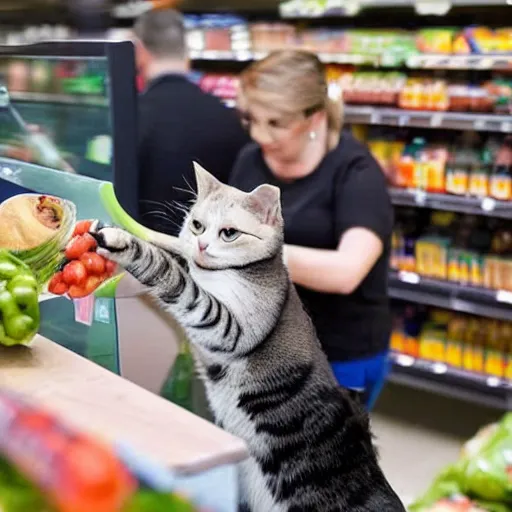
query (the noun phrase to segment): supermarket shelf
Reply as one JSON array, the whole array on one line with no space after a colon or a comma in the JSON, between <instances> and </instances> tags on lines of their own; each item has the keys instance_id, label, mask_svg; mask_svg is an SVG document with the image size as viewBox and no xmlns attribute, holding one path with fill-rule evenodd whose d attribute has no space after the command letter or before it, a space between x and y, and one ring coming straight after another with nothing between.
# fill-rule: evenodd
<instances>
[{"instance_id":1,"label":"supermarket shelf","mask_svg":"<svg viewBox=\"0 0 512 512\"><path fill-rule=\"evenodd\" d=\"M512 54L494 55L457 55L435 54L420 54L409 57L405 64L409 69L429 69L480 70L505 70L512 69ZM363 65L370 65L376 67L393 67L400 66L403 62L385 54L381 56L375 55L332 53L323 52L317 54L321 61L325 63ZM188 53L191 59L199 61L203 60L210 61L227 61L248 62L264 58L269 53L265 52L254 52L246 50L234 51L224 51L208 50L202 51L192 50Z\"/></svg>"},{"instance_id":2,"label":"supermarket shelf","mask_svg":"<svg viewBox=\"0 0 512 512\"><path fill-rule=\"evenodd\" d=\"M345 105L345 120L350 123L360 124L425 128L459 130L469 130L493 132L512 133L512 116L491 114L417 111L391 108Z\"/></svg>"},{"instance_id":3,"label":"supermarket shelf","mask_svg":"<svg viewBox=\"0 0 512 512\"><path fill-rule=\"evenodd\" d=\"M512 55L508 54L498 55L454 55L432 54L419 54L408 58L406 62L407 67L414 69L453 69L458 70L471 69L492 70L503 70L512 69Z\"/></svg>"},{"instance_id":4,"label":"supermarket shelf","mask_svg":"<svg viewBox=\"0 0 512 512\"><path fill-rule=\"evenodd\" d=\"M393 367L389 380L396 383L441 394L503 410L512 410L512 387L509 381L492 376L475 373L452 367L443 363L435 363L392 352L391 357Z\"/></svg>"},{"instance_id":5,"label":"supermarket shelf","mask_svg":"<svg viewBox=\"0 0 512 512\"><path fill-rule=\"evenodd\" d=\"M105 98L96 96L56 94L28 92L11 92L10 95L11 100L17 102L29 102L52 103L71 105L104 106L108 106L108 100Z\"/></svg>"},{"instance_id":6,"label":"supermarket shelf","mask_svg":"<svg viewBox=\"0 0 512 512\"><path fill-rule=\"evenodd\" d=\"M267 56L269 52L255 52L246 50L232 51L227 51L207 50L203 51L191 50L188 55L192 60L221 61L231 61L246 62L255 60L259 60ZM334 53L318 53L317 55L322 62L329 63L363 65L370 65L379 66L379 57L370 55Z\"/></svg>"},{"instance_id":7,"label":"supermarket shelf","mask_svg":"<svg viewBox=\"0 0 512 512\"><path fill-rule=\"evenodd\" d=\"M465 313L508 321L512 321L512 292L491 290L470 286L461 285L457 283L426 278L412 272L402 272L390 271L388 291L390 298L404 300Z\"/></svg>"},{"instance_id":8,"label":"supermarket shelf","mask_svg":"<svg viewBox=\"0 0 512 512\"><path fill-rule=\"evenodd\" d=\"M512 201L500 201L489 198L481 198L435 193L430 193L417 189L412 189L390 188L390 193L393 204L399 206L421 207L477 215L481 215L508 219L512 219Z\"/></svg>"},{"instance_id":9,"label":"supermarket shelf","mask_svg":"<svg viewBox=\"0 0 512 512\"><path fill-rule=\"evenodd\" d=\"M380 7L413 7L420 2L417 0L361 0L361 6L377 8ZM505 0L450 0L450 5L457 7L484 6L502 6L511 5Z\"/></svg>"}]
</instances>

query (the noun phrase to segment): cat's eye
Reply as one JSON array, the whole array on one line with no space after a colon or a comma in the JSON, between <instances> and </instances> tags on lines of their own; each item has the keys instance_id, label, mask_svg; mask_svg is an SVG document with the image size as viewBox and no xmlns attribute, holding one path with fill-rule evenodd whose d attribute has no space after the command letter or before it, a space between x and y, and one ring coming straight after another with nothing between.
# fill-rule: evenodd
<instances>
[{"instance_id":1,"label":"cat's eye","mask_svg":"<svg viewBox=\"0 0 512 512\"><path fill-rule=\"evenodd\" d=\"M195 219L190 222L191 230L194 234L198 235L202 234L205 230L205 228L202 223Z\"/></svg>"},{"instance_id":2,"label":"cat's eye","mask_svg":"<svg viewBox=\"0 0 512 512\"><path fill-rule=\"evenodd\" d=\"M241 234L242 233L238 230L233 228L225 228L220 231L220 235L222 239L226 242L232 242L238 238Z\"/></svg>"}]
</instances>

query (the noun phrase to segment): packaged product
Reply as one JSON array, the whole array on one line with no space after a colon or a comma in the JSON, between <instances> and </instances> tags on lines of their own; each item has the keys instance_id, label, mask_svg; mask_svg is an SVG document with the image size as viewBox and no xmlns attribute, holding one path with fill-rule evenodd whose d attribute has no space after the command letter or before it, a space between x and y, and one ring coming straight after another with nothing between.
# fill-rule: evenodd
<instances>
[{"instance_id":1,"label":"packaged product","mask_svg":"<svg viewBox=\"0 0 512 512\"><path fill-rule=\"evenodd\" d=\"M466 444L458 461L442 471L425 494L409 508L413 512L424 512L429 510L445 498L451 500L453 496L471 496L476 506L485 511L498 512L505 512L510 510L512 488L510 451L512 450L512 414L508 413L503 418L498 425L493 425L479 432L475 438ZM470 507L462 510L472 510Z\"/></svg>"},{"instance_id":2,"label":"packaged product","mask_svg":"<svg viewBox=\"0 0 512 512\"><path fill-rule=\"evenodd\" d=\"M446 362L446 331L440 326L434 323L426 323L423 328L419 338L419 353L421 358L436 362Z\"/></svg>"},{"instance_id":3,"label":"packaged product","mask_svg":"<svg viewBox=\"0 0 512 512\"><path fill-rule=\"evenodd\" d=\"M485 373L501 378L504 377L506 364L505 353L505 339L503 338L502 325L497 320L490 320L486 322L486 342L485 365L484 369ZM504 332L508 335L508 330Z\"/></svg>"},{"instance_id":4,"label":"packaged product","mask_svg":"<svg viewBox=\"0 0 512 512\"><path fill-rule=\"evenodd\" d=\"M450 320L447 327L446 352L446 363L457 368L462 368L463 364L463 343L464 331L466 326L466 322L465 318L459 315L454 315Z\"/></svg>"},{"instance_id":5,"label":"packaged product","mask_svg":"<svg viewBox=\"0 0 512 512\"><path fill-rule=\"evenodd\" d=\"M419 51L423 53L449 54L453 53L453 41L454 37L458 30L454 28L436 28L434 29L430 28L428 29L422 29L417 32L416 37L416 44Z\"/></svg>"},{"instance_id":6,"label":"packaged product","mask_svg":"<svg viewBox=\"0 0 512 512\"><path fill-rule=\"evenodd\" d=\"M471 27L464 30L464 36L470 47L472 52L485 54L490 53L495 53L498 49L499 44L495 32L487 27Z\"/></svg>"}]
</instances>

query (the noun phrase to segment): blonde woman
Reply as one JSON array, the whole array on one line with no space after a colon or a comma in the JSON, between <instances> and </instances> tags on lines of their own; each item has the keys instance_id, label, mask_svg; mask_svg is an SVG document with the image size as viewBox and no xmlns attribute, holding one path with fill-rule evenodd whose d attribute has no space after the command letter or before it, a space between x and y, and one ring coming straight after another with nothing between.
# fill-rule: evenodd
<instances>
[{"instance_id":1,"label":"blonde woman","mask_svg":"<svg viewBox=\"0 0 512 512\"><path fill-rule=\"evenodd\" d=\"M340 385L360 393L368 408L372 407L384 383L388 370L388 352L391 323L387 292L388 263L394 212L387 192L384 175L366 147L342 129L342 102L329 99L323 64L313 54L299 51L279 51L252 65L241 74L238 108L242 119L254 142L242 150L231 175L230 184L248 192L264 182L280 187L285 225L285 257L291 276L314 323L321 342Z\"/></svg>"}]
</instances>

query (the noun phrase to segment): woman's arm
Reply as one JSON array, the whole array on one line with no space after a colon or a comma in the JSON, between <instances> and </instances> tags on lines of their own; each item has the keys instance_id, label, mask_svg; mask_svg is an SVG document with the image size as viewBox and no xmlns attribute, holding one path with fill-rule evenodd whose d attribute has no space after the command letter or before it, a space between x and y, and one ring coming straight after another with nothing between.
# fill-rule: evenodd
<instances>
[{"instance_id":1,"label":"woman's arm","mask_svg":"<svg viewBox=\"0 0 512 512\"><path fill-rule=\"evenodd\" d=\"M320 292L342 294L350 294L358 287L373 267L383 252L383 244L380 238L367 228L354 227L347 230L342 236L337 250L327 250L310 248L291 245L286 245L284 249L285 260L293 282L304 287Z\"/></svg>"}]
</instances>

